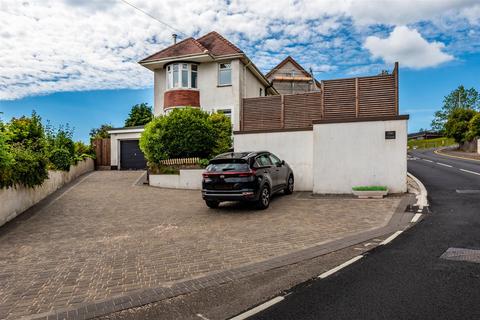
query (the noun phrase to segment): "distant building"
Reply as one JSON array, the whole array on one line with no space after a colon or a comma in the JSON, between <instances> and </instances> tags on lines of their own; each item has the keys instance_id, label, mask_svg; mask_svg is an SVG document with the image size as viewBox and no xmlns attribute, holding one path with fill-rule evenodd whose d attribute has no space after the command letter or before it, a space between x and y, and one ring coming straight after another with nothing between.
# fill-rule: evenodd
<instances>
[{"instance_id":1,"label":"distant building","mask_svg":"<svg viewBox=\"0 0 480 320\"><path fill-rule=\"evenodd\" d=\"M266 74L266 78L270 81L275 89L281 94L295 94L313 91L320 91L320 85L312 76L309 72L308 72L290 56L288 56L270 71Z\"/></svg>"},{"instance_id":2,"label":"distant building","mask_svg":"<svg viewBox=\"0 0 480 320\"><path fill-rule=\"evenodd\" d=\"M443 137L443 135L437 132L431 131L423 131L421 132L420 132L408 134L408 139L411 140L420 140L438 138Z\"/></svg>"}]
</instances>

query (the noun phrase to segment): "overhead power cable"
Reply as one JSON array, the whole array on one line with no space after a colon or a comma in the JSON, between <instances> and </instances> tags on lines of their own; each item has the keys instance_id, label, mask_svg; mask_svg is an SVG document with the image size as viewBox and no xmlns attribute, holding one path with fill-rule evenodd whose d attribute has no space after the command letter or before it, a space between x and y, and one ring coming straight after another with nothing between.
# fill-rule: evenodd
<instances>
[{"instance_id":1,"label":"overhead power cable","mask_svg":"<svg viewBox=\"0 0 480 320\"><path fill-rule=\"evenodd\" d=\"M139 11L151 18L155 20L165 26L174 31L178 34L183 36L184 37L188 37L188 35L178 29L167 23L162 21L149 13L136 6L129 2L125 0L119 0L126 4Z\"/></svg>"}]
</instances>

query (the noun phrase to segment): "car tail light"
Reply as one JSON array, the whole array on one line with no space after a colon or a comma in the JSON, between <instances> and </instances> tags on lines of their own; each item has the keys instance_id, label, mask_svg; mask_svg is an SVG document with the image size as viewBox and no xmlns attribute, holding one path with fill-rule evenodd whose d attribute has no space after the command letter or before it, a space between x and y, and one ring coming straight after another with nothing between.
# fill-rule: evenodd
<instances>
[{"instance_id":1,"label":"car tail light","mask_svg":"<svg viewBox=\"0 0 480 320\"><path fill-rule=\"evenodd\" d=\"M202 173L203 178L210 178L214 176L230 176L247 177L254 176L256 175L256 171L251 169L249 171L245 172L226 171L224 172L206 172Z\"/></svg>"}]
</instances>

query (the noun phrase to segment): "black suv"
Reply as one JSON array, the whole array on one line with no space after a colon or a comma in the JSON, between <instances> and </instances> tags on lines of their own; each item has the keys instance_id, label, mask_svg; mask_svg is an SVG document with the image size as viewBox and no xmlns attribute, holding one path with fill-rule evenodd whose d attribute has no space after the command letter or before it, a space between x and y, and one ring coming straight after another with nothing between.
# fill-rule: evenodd
<instances>
[{"instance_id":1,"label":"black suv","mask_svg":"<svg viewBox=\"0 0 480 320\"><path fill-rule=\"evenodd\" d=\"M210 161L203 175L202 190L202 196L209 208L216 208L223 201L246 201L255 202L259 209L264 209L269 206L271 195L283 190L285 194L292 194L294 187L294 176L292 170L284 161L267 151L260 152L244 152L238 153L232 152L219 155Z\"/></svg>"}]
</instances>

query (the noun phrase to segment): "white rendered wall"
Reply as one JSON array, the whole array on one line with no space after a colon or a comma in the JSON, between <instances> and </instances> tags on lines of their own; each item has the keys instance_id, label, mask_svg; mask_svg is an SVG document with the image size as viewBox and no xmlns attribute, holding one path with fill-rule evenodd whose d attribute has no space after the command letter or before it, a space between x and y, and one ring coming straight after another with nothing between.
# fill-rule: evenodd
<instances>
[{"instance_id":1,"label":"white rendered wall","mask_svg":"<svg viewBox=\"0 0 480 320\"><path fill-rule=\"evenodd\" d=\"M261 133L249 134L235 134L234 139L234 148L235 152L250 151L260 151L264 150L269 151L276 155L281 159L286 161L292 169L295 177L295 190L302 191L311 191L313 187L312 165L313 155L313 131L289 131L287 132Z\"/></svg>"},{"instance_id":2,"label":"white rendered wall","mask_svg":"<svg viewBox=\"0 0 480 320\"><path fill-rule=\"evenodd\" d=\"M0 189L0 226L17 216L49 195L67 183L73 180L79 176L94 169L94 162L91 158L78 162L77 165L70 166L70 171L58 171L48 170L48 178L39 186L32 188L21 186L17 186L6 189Z\"/></svg>"},{"instance_id":3,"label":"white rendered wall","mask_svg":"<svg viewBox=\"0 0 480 320\"><path fill-rule=\"evenodd\" d=\"M198 64L198 89L200 92L200 103L201 109L209 112L213 112L222 109L231 109L232 121L234 130L238 130L240 125L239 123L240 115L240 106L242 98L255 97L259 97L260 87L265 95L265 87L253 73L237 58L232 60L225 60L225 62L231 61L232 69L232 85L228 86L218 86L218 65L219 61L203 63ZM164 94L166 90L166 70L163 68L154 71L154 114L157 116L163 114Z\"/></svg>"},{"instance_id":4,"label":"white rendered wall","mask_svg":"<svg viewBox=\"0 0 480 320\"><path fill-rule=\"evenodd\" d=\"M167 188L179 189L183 189L200 190L202 187L202 174L204 171L204 169L187 169L183 170L180 170L179 174L149 174L149 185L151 186Z\"/></svg>"},{"instance_id":5,"label":"white rendered wall","mask_svg":"<svg viewBox=\"0 0 480 320\"><path fill-rule=\"evenodd\" d=\"M141 132L129 132L125 133L119 132L117 133L112 133L110 134L111 144L111 166L118 166L118 169L120 169L120 141L125 140L137 140L140 138Z\"/></svg>"},{"instance_id":6,"label":"white rendered wall","mask_svg":"<svg viewBox=\"0 0 480 320\"><path fill-rule=\"evenodd\" d=\"M407 191L406 179L407 175L407 120L396 120L394 121L380 121L322 124L314 124L313 173L314 178L313 187L313 193L351 193L352 186L379 185L386 185L389 189L389 193L402 193ZM396 131L396 139L385 140L385 131Z\"/></svg>"}]
</instances>

